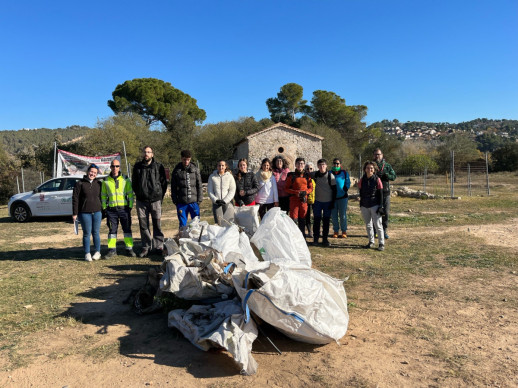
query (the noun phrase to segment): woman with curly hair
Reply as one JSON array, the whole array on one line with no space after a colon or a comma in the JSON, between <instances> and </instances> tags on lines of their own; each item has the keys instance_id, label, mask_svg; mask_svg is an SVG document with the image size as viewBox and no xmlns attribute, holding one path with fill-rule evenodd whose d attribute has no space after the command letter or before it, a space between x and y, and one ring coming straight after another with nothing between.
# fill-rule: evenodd
<instances>
[{"instance_id":1,"label":"woman with curly hair","mask_svg":"<svg viewBox=\"0 0 518 388\"><path fill-rule=\"evenodd\" d=\"M277 185L277 189L280 209L284 211L289 212L290 206L290 195L285 191L286 184L286 180L290 171L288 161L284 158L279 155L273 158L272 165L272 172L275 178Z\"/></svg>"}]
</instances>

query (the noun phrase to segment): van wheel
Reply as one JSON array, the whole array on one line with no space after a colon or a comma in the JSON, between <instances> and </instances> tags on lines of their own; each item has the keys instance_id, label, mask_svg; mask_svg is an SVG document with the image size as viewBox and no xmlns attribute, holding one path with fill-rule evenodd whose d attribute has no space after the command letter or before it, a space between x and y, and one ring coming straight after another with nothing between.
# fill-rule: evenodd
<instances>
[{"instance_id":1,"label":"van wheel","mask_svg":"<svg viewBox=\"0 0 518 388\"><path fill-rule=\"evenodd\" d=\"M18 203L13 205L11 210L12 218L17 221L20 222L24 222L28 221L31 216L31 213L29 208L26 204L22 203Z\"/></svg>"}]
</instances>

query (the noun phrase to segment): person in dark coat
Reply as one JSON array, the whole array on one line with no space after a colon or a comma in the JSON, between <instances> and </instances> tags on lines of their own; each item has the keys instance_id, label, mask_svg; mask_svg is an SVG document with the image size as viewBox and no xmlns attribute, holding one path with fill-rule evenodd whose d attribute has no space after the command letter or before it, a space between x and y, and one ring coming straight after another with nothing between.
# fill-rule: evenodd
<instances>
[{"instance_id":1,"label":"person in dark coat","mask_svg":"<svg viewBox=\"0 0 518 388\"><path fill-rule=\"evenodd\" d=\"M383 187L382 182L376 174L377 170L376 162L368 161L363 166L364 175L358 182L358 186L360 197L360 208L362 217L365 223L369 241L365 248L374 248L375 230L377 231L378 241L379 241L378 250L383 252L385 243L382 222L382 215L384 214L383 201Z\"/></svg>"},{"instance_id":2,"label":"person in dark coat","mask_svg":"<svg viewBox=\"0 0 518 388\"><path fill-rule=\"evenodd\" d=\"M255 205L255 197L258 191L259 187L256 177L254 173L248 171L248 163L247 159L243 158L238 161L238 171L235 176L236 184L236 189L235 200L236 206L251 206Z\"/></svg>"},{"instance_id":3,"label":"person in dark coat","mask_svg":"<svg viewBox=\"0 0 518 388\"><path fill-rule=\"evenodd\" d=\"M176 165L171 175L171 194L172 200L176 207L180 227L186 226L188 215L190 215L192 219L200 216L200 205L203 199L203 192L201 176L199 169L191 160L192 155L189 150L181 150L181 162Z\"/></svg>"},{"instance_id":4,"label":"person in dark coat","mask_svg":"<svg viewBox=\"0 0 518 388\"><path fill-rule=\"evenodd\" d=\"M95 164L91 164L88 168L86 174L83 179L77 182L74 188L72 198L72 205L73 213L72 218L75 224L77 218L81 224L83 232L83 244L85 255L85 261L97 260L101 258L100 228L102 217L101 192L101 182L96 179L99 169ZM95 252L92 257L90 247L90 237L93 237L94 248Z\"/></svg>"},{"instance_id":5,"label":"person in dark coat","mask_svg":"<svg viewBox=\"0 0 518 388\"><path fill-rule=\"evenodd\" d=\"M389 181L394 181L396 178L396 174L394 170L390 164L385 160L382 152L380 148L375 148L373 155L373 159L377 166L378 170L376 174L380 179L383 185L383 203L384 213L382 217L382 221L384 236L385 240L389 238L388 232L388 228L390 207L390 185Z\"/></svg>"},{"instance_id":6,"label":"person in dark coat","mask_svg":"<svg viewBox=\"0 0 518 388\"><path fill-rule=\"evenodd\" d=\"M146 145L143 149L143 159L134 165L132 179L132 186L136 199L136 206L140 229L142 249L138 257L147 257L153 247L158 255L163 253L164 235L161 230L161 209L163 198L167 190L167 181L164 167L154 159L153 149ZM149 224L149 216L151 215L153 230L153 235L151 235Z\"/></svg>"}]
</instances>

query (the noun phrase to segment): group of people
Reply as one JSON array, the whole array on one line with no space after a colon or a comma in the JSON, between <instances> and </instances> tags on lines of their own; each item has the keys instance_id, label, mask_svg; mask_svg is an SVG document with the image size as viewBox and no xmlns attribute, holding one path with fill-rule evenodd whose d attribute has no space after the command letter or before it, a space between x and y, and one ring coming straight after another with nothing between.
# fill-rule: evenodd
<instances>
[{"instance_id":1,"label":"group of people","mask_svg":"<svg viewBox=\"0 0 518 388\"><path fill-rule=\"evenodd\" d=\"M83 245L86 261L101 259L100 226L104 214L107 221L108 231L108 251L104 258L109 258L117 255L116 246L118 228L119 222L123 230L126 255L135 258L136 254L133 249L133 238L131 226L131 214L134 204L136 206L140 229L142 249L138 257L145 257L149 255L154 247L155 252L159 254L163 252L164 236L161 230L161 207L168 183L163 165L155 161L152 147L146 146L143 150L142 160L136 163L133 169L133 179L131 180L121 174L120 159L113 159L110 165L110 174L101 181L96 179L100 168L93 163L88 167L86 175L74 187L72 198L73 220L80 222L83 232ZM95 254L91 254L90 240L92 236ZM150 215L153 229L151 234L149 221Z\"/></svg>"},{"instance_id":2,"label":"group of people","mask_svg":"<svg viewBox=\"0 0 518 388\"><path fill-rule=\"evenodd\" d=\"M323 246L330 246L328 238L332 219L334 238L347 238L347 220L348 192L351 183L349 173L342 167L340 158L335 158L330 170L325 159L318 160L316 170L313 163L306 163L304 158L296 158L294 171L290 171L288 161L280 155L271 160L267 158L262 160L260 168L256 173L248 170L248 160L239 159L237 172L234 176L225 160L218 161L215 169L208 179L207 191L212 204L213 217L216 223L226 220L232 222L235 214L235 207L259 205L259 214L261 218L273 207L278 207L287 212L297 225L303 235L313 239L311 244L318 245L321 237ZM142 249L137 256L146 257L151 254L163 254L164 236L161 229L162 202L167 190L167 180L164 166L156 161L151 147L147 146L143 148L142 160L135 164L131 181L122 175L120 169L120 160L114 159L110 166L110 174L102 182L96 179L99 169L95 164L90 165L85 176L76 185L73 192L73 220L79 219L83 232L83 245L87 262L100 259L100 225L104 212L109 230L107 259L117 254L116 247L118 224L122 226L127 256L135 257L131 227L131 210L136 206L140 230ZM390 184L396 177L394 170L385 160L380 149L375 149L373 160L365 163L363 167L364 174L359 182L361 214L365 222L369 241L366 247L373 248L376 233L379 240L378 250L383 250L388 234L388 215L390 207ZM176 165L171 174L171 198L176 207L180 227L186 226L189 214L191 219L200 216L200 205L203 199L203 191L200 170L191 160L191 151L185 150L181 152L181 162ZM90 240L93 236L94 254L91 254ZM313 213L313 225L311 225L311 213ZM149 220L151 215L152 233Z\"/></svg>"}]
</instances>

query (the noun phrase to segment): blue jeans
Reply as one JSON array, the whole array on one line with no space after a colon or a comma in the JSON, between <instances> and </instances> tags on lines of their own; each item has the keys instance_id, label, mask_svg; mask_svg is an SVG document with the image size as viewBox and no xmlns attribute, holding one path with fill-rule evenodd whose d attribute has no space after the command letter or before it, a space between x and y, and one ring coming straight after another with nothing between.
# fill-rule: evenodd
<instances>
[{"instance_id":1,"label":"blue jeans","mask_svg":"<svg viewBox=\"0 0 518 388\"><path fill-rule=\"evenodd\" d=\"M93 240L95 252L100 252L101 248L100 237L100 228L102 217L101 211L90 213L79 213L78 218L82 228L83 232L83 245L85 253L90 253L90 236L93 236Z\"/></svg>"},{"instance_id":2,"label":"blue jeans","mask_svg":"<svg viewBox=\"0 0 518 388\"><path fill-rule=\"evenodd\" d=\"M338 233L340 227L342 232L347 232L347 217L348 197L335 200L335 205L332 211L332 217L333 229L335 233Z\"/></svg>"},{"instance_id":3,"label":"blue jeans","mask_svg":"<svg viewBox=\"0 0 518 388\"><path fill-rule=\"evenodd\" d=\"M177 209L177 213L179 221L179 226L182 227L186 225L187 223L187 218L189 213L192 219L196 217L196 216L200 217L200 210L199 205L195 202L193 203L188 204L182 203L177 203L176 205Z\"/></svg>"},{"instance_id":4,"label":"blue jeans","mask_svg":"<svg viewBox=\"0 0 518 388\"><path fill-rule=\"evenodd\" d=\"M314 219L313 232L314 242L318 242L320 235L320 226L322 221L322 232L323 242L328 240L330 221L332 210L330 208L331 202L322 202L316 201L313 205Z\"/></svg>"}]
</instances>

